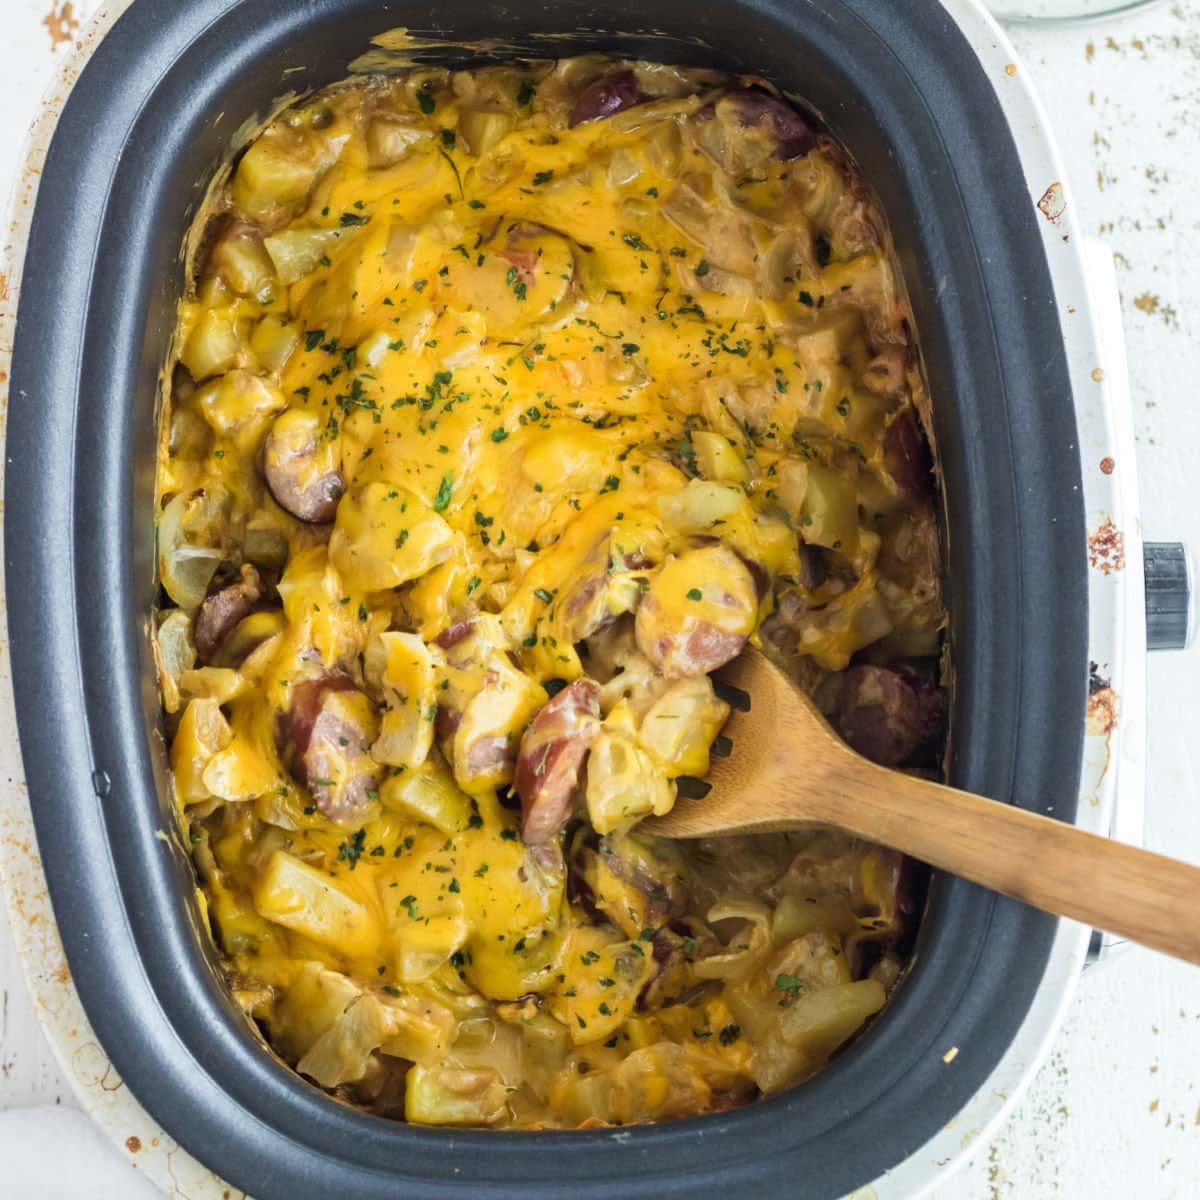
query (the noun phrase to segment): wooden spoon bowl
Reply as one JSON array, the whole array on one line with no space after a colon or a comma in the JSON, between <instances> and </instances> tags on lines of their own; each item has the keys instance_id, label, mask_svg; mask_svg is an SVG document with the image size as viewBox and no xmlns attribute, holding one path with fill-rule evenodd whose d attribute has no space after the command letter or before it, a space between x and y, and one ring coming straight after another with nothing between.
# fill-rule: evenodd
<instances>
[{"instance_id":1,"label":"wooden spoon bowl","mask_svg":"<svg viewBox=\"0 0 1200 1200\"><path fill-rule=\"evenodd\" d=\"M815 823L837 827L871 842L882 844L1043 910L1073 919L1200 965L1200 868L1080 830L1072 825L878 765L857 754L835 734L810 698L760 652L749 648L714 677L719 690L733 706L706 781L711 787L703 798L688 798L686 785L673 811L639 826L647 833L676 839L791 830Z\"/></svg>"}]
</instances>

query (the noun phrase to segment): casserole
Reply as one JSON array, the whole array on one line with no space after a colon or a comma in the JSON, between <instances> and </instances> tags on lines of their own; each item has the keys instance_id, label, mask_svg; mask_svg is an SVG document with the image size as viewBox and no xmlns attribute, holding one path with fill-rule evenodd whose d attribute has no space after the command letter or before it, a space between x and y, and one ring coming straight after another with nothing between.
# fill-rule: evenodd
<instances>
[{"instance_id":1,"label":"casserole","mask_svg":"<svg viewBox=\"0 0 1200 1200\"><path fill-rule=\"evenodd\" d=\"M914 976L886 1019L808 1089L748 1112L655 1130L508 1140L501 1154L469 1137L453 1138L455 1184L445 1184L447 1138L377 1127L307 1092L261 1055L217 991L180 897L190 882L156 787L147 723L153 706L143 620L149 609L148 498L155 378L167 331L150 314L166 312L180 279L174 264L187 206L208 175L231 122L261 111L285 80L315 85L335 79L372 36L402 21L404 11L350 3L289 12L281 5L194 5L155 24L131 7L80 78L48 160L28 259L46 266L26 279L14 361L13 395L53 399L12 405L7 523L8 576L24 750L51 887L75 977L106 1047L153 1113L200 1153L220 1144L222 1172L262 1196L351 1187L360 1195L383 1194L397 1178L476 1196L485 1178L502 1191L603 1193L613 1179L624 1194L748 1187L795 1178L800 1163L814 1195L833 1195L873 1176L927 1139L961 1105L996 1062L1039 986L1055 923L953 880L935 880ZM996 796L1059 798L1054 813L1065 816L1077 793L1086 686L1084 526L1070 380L1036 213L1012 201L1025 187L1009 130L970 48L935 3L879 15L869 5L827 3L797 14L776 5L712 5L702 14L654 14L680 40L698 33L721 52L647 34L582 36L575 44L751 67L811 100L856 154L890 214L936 393L955 397L938 412L951 550L951 625L960 673L953 718L952 780ZM440 15L452 37L520 36L588 26L582 7L561 7L551 20L519 12L491 25L452 5ZM115 68L127 84L96 139L84 135ZM80 388L128 400L103 406L77 404ZM646 28L633 6L611 13L615 26ZM51 663L38 650L47 640L72 652ZM97 612L82 598L94 589L115 601ZM962 1048L948 1074L940 1050L948 1042ZM35 323L56 313L54 346ZM97 566L90 547L111 545L113 558ZM552 1177L543 1160L546 1144L556 1144ZM46 604L70 578L67 602Z\"/></svg>"},{"instance_id":2,"label":"casserole","mask_svg":"<svg viewBox=\"0 0 1200 1200\"><path fill-rule=\"evenodd\" d=\"M636 828L709 770L709 752L730 711L709 677L755 640L809 690L852 744L885 765L935 768L943 742L938 531L913 322L888 261L886 223L840 149L757 81L592 55L455 72L430 68L336 84L285 110L251 143L193 225L159 458L158 576L171 600L154 629L175 796L214 938L238 1002L298 1072L366 1109L420 1123L530 1128L622 1125L726 1109L810 1077L898 986L920 890L900 855L827 832L671 845Z\"/></svg>"}]
</instances>

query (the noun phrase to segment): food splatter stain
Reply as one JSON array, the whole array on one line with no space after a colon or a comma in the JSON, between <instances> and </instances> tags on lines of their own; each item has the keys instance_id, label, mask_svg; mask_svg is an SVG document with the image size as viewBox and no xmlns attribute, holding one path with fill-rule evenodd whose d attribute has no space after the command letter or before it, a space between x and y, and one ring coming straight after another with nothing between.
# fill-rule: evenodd
<instances>
[{"instance_id":1,"label":"food splatter stain","mask_svg":"<svg viewBox=\"0 0 1200 1200\"><path fill-rule=\"evenodd\" d=\"M1107 737L1118 724L1120 698L1107 679L1099 675L1097 665L1092 662L1089 680L1089 695L1087 705L1086 727L1088 734Z\"/></svg>"},{"instance_id":2,"label":"food splatter stain","mask_svg":"<svg viewBox=\"0 0 1200 1200\"><path fill-rule=\"evenodd\" d=\"M141 1140L135 1135L132 1135L125 1140L125 1148L131 1153L138 1153L142 1148Z\"/></svg>"},{"instance_id":3,"label":"food splatter stain","mask_svg":"<svg viewBox=\"0 0 1200 1200\"><path fill-rule=\"evenodd\" d=\"M1062 182L1054 181L1046 190L1036 206L1050 222L1056 224L1061 220L1066 208L1066 200Z\"/></svg>"},{"instance_id":4,"label":"food splatter stain","mask_svg":"<svg viewBox=\"0 0 1200 1200\"><path fill-rule=\"evenodd\" d=\"M1125 565L1124 540L1123 534L1115 526L1110 517L1106 517L1102 524L1088 537L1089 559L1091 566L1106 575L1123 569Z\"/></svg>"},{"instance_id":5,"label":"food splatter stain","mask_svg":"<svg viewBox=\"0 0 1200 1200\"><path fill-rule=\"evenodd\" d=\"M1175 306L1165 303L1155 294L1147 292L1135 298L1134 305L1138 310L1148 315L1158 315L1168 327L1174 327L1178 325L1178 312Z\"/></svg>"},{"instance_id":6,"label":"food splatter stain","mask_svg":"<svg viewBox=\"0 0 1200 1200\"><path fill-rule=\"evenodd\" d=\"M52 48L56 49L61 45L70 41L79 27L79 21L74 12L72 0L64 0L64 3L54 4L42 21L50 36Z\"/></svg>"},{"instance_id":7,"label":"food splatter stain","mask_svg":"<svg viewBox=\"0 0 1200 1200\"><path fill-rule=\"evenodd\" d=\"M1107 475L1112 475L1115 469L1115 460L1110 456L1106 456L1100 461L1099 468L1102 474Z\"/></svg>"}]
</instances>

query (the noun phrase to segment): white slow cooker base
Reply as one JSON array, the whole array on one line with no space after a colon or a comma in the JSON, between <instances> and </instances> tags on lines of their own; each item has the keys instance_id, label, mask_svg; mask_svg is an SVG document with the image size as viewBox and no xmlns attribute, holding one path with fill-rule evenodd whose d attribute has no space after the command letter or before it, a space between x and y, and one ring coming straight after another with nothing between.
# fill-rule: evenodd
<instances>
[{"instance_id":1,"label":"white slow cooker base","mask_svg":"<svg viewBox=\"0 0 1200 1200\"><path fill-rule=\"evenodd\" d=\"M1137 516L1134 456L1115 281L1101 248L1084 268L1083 246L1057 150L1047 131L1046 118L1005 35L975 0L944 0L947 9L973 46L996 88L1019 145L1033 203L1042 202L1044 239L1056 287L1077 398L1089 530L1110 519L1124 535L1126 568L1111 574L1092 571L1090 650L1130 715L1144 712L1144 627L1142 623L1141 539ZM0 768L11 785L0 789L0 866L12 925L34 1002L59 1061L82 1106L142 1171L168 1194L196 1200L235 1200L242 1195L185 1152L148 1115L126 1089L94 1037L70 980L42 874L18 750L6 640L0 639ZM1031 1011L1000 1065L960 1115L916 1154L855 1195L855 1200L916 1200L952 1174L1007 1117L1045 1057L1064 1016L1085 958L1090 931L1063 921L1053 947L1049 968ZM0 346L11 347L21 260L36 191L37 173L60 110L80 67L130 0L115 0L98 11L66 61L31 133L10 211L10 301L0 318ZM1109 832L1119 778L1123 812L1140 811L1143 730L1130 716L1108 732L1087 737L1079 825L1097 832ZM1123 467L1108 476L1098 466L1109 455ZM954 1070L955 1046L942 1048L945 1070ZM0 351L0 380L7 381L8 351Z\"/></svg>"}]
</instances>

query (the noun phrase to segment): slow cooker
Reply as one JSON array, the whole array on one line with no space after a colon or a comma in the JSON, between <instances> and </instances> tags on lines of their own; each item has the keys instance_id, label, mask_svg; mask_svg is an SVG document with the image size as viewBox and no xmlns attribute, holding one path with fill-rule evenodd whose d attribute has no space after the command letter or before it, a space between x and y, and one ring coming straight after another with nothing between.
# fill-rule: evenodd
<instances>
[{"instance_id":1,"label":"slow cooker","mask_svg":"<svg viewBox=\"0 0 1200 1200\"><path fill-rule=\"evenodd\" d=\"M1111 257L1081 236L1045 116L1004 36L975 0L713 0L703 5L612 0L601 23L582 0L486 7L463 0L431 6L396 0L194 0L185 6L133 0L99 15L34 133L14 208L16 320L5 317L9 364L4 529L9 657L14 696L0 728L10 778L27 782L3 795L8 900L52 1038L91 1109L162 1181L188 1179L187 1195L222 1195L222 1178L263 1200L329 1195L665 1197L767 1194L832 1198L871 1183L878 1198L918 1196L1003 1118L1050 1045L1093 935L951 877L934 875L911 975L888 1010L822 1074L797 1090L746 1109L656 1126L540 1134L437 1130L386 1122L339 1105L276 1061L232 1002L202 934L190 864L172 819L148 630L156 594L153 543L157 378L183 279L182 238L224 154L281 100L344 77L350 69L599 51L757 72L813 107L856 157L888 213L919 329L943 468L955 674L949 768L953 784L1101 831L1138 835L1145 648L1186 640L1187 558L1178 546L1147 548L1152 588L1146 592L1126 376Z\"/></svg>"}]
</instances>

